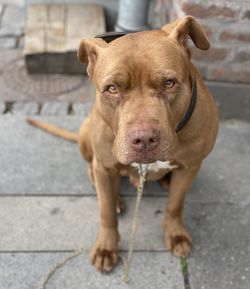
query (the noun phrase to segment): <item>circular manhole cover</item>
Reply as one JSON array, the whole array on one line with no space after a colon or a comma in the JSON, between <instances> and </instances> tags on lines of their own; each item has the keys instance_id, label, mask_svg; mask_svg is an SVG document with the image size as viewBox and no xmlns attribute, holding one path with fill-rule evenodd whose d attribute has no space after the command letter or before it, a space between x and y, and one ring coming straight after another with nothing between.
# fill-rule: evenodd
<instances>
[{"instance_id":1,"label":"circular manhole cover","mask_svg":"<svg viewBox=\"0 0 250 289\"><path fill-rule=\"evenodd\" d=\"M54 74L28 74L25 66L24 59L20 58L7 64L4 68L2 76L5 84L6 85L13 90L29 95L38 95L55 96L71 92L80 88L83 86L83 80L81 76L70 75Z\"/></svg>"}]
</instances>

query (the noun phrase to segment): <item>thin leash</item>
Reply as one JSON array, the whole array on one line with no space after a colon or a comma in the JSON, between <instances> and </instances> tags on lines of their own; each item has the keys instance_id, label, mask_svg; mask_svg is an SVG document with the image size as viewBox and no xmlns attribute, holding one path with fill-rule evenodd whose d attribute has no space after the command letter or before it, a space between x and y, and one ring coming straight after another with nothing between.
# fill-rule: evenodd
<instances>
[{"instance_id":1,"label":"thin leash","mask_svg":"<svg viewBox=\"0 0 250 289\"><path fill-rule=\"evenodd\" d=\"M50 268L45 276L42 280L40 286L39 284L38 289L46 289L46 286L49 280L56 271L63 266L70 260L82 254L82 253L88 251L83 248L80 248L71 253L65 257L60 261Z\"/></svg>"},{"instance_id":2,"label":"thin leash","mask_svg":"<svg viewBox=\"0 0 250 289\"><path fill-rule=\"evenodd\" d=\"M148 164L145 165L139 164L139 170L138 168L139 178L139 185L137 189L137 195L135 208L133 217L132 221L131 232L128 251L128 255L126 260L122 260L124 261L124 269L122 279L124 282L128 283L129 279L129 271L131 263L133 253L134 249L136 233L138 225L139 217L139 209L146 180L146 175L148 171ZM60 261L50 268L47 273L42 280L40 284L37 289L46 289L46 285L47 285L50 279L58 269L62 267L70 260L80 255L85 252L87 252L87 250L83 248L80 248L71 253L65 257Z\"/></svg>"},{"instance_id":3,"label":"thin leash","mask_svg":"<svg viewBox=\"0 0 250 289\"><path fill-rule=\"evenodd\" d=\"M148 164L146 165L139 164L139 185L137 191L136 206L135 206L133 218L132 223L130 239L129 244L129 249L128 253L127 260L124 260L124 269L123 278L122 278L124 282L128 283L129 279L129 270L132 258L132 256L134 249L136 233L138 225L139 217L139 209L143 192L144 188L144 184L146 180L146 176L148 169Z\"/></svg>"}]
</instances>

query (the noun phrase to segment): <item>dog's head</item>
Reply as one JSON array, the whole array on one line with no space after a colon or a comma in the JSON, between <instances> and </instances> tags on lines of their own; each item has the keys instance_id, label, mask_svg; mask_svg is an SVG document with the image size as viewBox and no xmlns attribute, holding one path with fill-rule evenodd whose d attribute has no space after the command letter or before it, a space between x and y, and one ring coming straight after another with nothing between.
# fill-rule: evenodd
<instances>
[{"instance_id":1,"label":"dog's head","mask_svg":"<svg viewBox=\"0 0 250 289\"><path fill-rule=\"evenodd\" d=\"M175 150L177 139L175 130L179 122L187 110L192 92L194 77L190 68L190 54L186 43L189 35L196 47L205 50L209 48L209 43L205 34L198 22L192 16L187 16L181 19L164 26L161 30L147 31L130 34L117 39L108 44L101 39L82 40L79 47L78 56L81 62L88 64L87 71L89 76L95 84L97 93L96 100L96 106L99 113L104 120L112 129L114 133L114 139L113 152L119 162L129 164L133 162L150 163L158 160L165 161L172 158Z\"/></svg>"}]
</instances>

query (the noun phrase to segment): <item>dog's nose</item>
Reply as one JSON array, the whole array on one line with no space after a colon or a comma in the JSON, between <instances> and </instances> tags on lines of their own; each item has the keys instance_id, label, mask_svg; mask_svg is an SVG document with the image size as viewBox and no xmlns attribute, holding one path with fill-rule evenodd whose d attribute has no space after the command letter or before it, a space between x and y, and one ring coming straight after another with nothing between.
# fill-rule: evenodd
<instances>
[{"instance_id":1,"label":"dog's nose","mask_svg":"<svg viewBox=\"0 0 250 289\"><path fill-rule=\"evenodd\" d=\"M158 130L154 129L138 129L133 131L132 131L130 135L130 141L131 145L135 151L140 152L146 151L145 152L154 150L159 144L160 139L160 135Z\"/></svg>"}]
</instances>

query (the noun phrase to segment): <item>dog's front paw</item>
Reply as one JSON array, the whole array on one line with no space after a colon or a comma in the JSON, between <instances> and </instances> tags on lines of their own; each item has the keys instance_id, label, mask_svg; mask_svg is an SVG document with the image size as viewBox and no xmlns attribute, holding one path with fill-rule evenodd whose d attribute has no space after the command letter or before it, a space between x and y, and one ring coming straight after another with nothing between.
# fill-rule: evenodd
<instances>
[{"instance_id":1,"label":"dog's front paw","mask_svg":"<svg viewBox=\"0 0 250 289\"><path fill-rule=\"evenodd\" d=\"M110 250L98 248L96 248L92 250L91 257L92 265L94 265L97 270L101 272L110 272L118 262L118 251L116 250Z\"/></svg>"},{"instance_id":2,"label":"dog's front paw","mask_svg":"<svg viewBox=\"0 0 250 289\"><path fill-rule=\"evenodd\" d=\"M173 225L168 225L166 226L165 237L165 242L167 249L171 251L174 256L181 257L186 256L190 253L192 246L192 240L190 235L186 229L184 225L179 225L181 224L175 225L177 224Z\"/></svg>"},{"instance_id":3,"label":"dog's front paw","mask_svg":"<svg viewBox=\"0 0 250 289\"><path fill-rule=\"evenodd\" d=\"M101 272L110 272L118 262L118 242L119 236L118 238L118 233L112 233L108 234L101 234L96 242L96 243L91 252L91 261L92 265L94 265L97 270Z\"/></svg>"}]
</instances>

